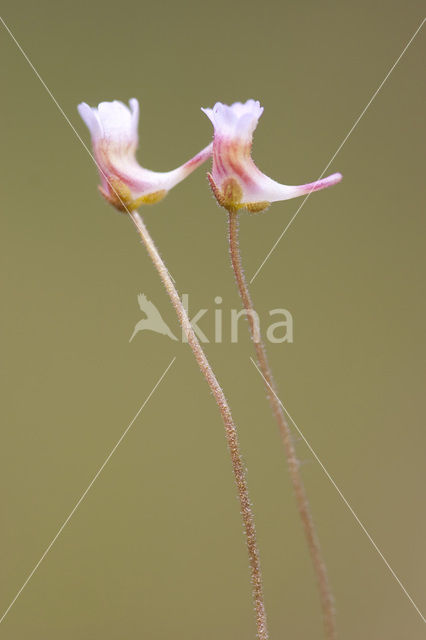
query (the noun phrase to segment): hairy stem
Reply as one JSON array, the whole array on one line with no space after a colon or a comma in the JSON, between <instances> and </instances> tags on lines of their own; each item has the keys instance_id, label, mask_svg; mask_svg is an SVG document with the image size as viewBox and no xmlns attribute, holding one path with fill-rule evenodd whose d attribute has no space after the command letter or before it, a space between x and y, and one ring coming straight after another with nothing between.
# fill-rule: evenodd
<instances>
[{"instance_id":1,"label":"hairy stem","mask_svg":"<svg viewBox=\"0 0 426 640\"><path fill-rule=\"evenodd\" d=\"M336 640L337 636L334 605L332 594L316 531L299 468L299 463L289 426L276 392L276 387L267 358L265 347L256 324L254 309L247 283L241 263L238 234L238 212L231 209L229 213L229 241L231 260L240 295L247 315L251 337L253 341L260 370L264 378L267 396L277 423L283 444L292 483L298 507L314 569L319 590L324 622L326 640Z\"/></svg>"},{"instance_id":2,"label":"hairy stem","mask_svg":"<svg viewBox=\"0 0 426 640\"><path fill-rule=\"evenodd\" d=\"M129 215L137 230L159 274L177 314L180 323L200 369L206 380L212 392L218 406L224 424L226 437L231 459L234 476L237 487L249 558L250 567L257 626L257 633L259 640L268 640L268 635L263 593L263 588L259 555L257 544L254 517L248 492L248 487L242 460L236 428L227 401L203 350L194 332L187 314L167 269L143 221L136 211L131 211Z\"/></svg>"}]
</instances>

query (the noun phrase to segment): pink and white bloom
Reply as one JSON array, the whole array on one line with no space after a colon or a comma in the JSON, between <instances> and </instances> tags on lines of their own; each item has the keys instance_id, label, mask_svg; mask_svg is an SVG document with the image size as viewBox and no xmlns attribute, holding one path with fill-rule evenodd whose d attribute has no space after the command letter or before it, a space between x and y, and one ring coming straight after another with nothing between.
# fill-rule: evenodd
<instances>
[{"instance_id":1,"label":"pink and white bloom","mask_svg":"<svg viewBox=\"0 0 426 640\"><path fill-rule=\"evenodd\" d=\"M133 210L144 204L152 204L163 198L171 188L180 182L199 166L211 155L212 145L208 146L186 163L174 170L166 172L154 172L141 167L137 161L135 155L138 143L139 102L134 98L129 101L130 108L119 101L101 102L96 109L85 103L78 104L78 111L91 133L94 156L97 164L101 180L100 190L103 196L118 209L125 212Z\"/></svg>"},{"instance_id":2,"label":"pink and white bloom","mask_svg":"<svg viewBox=\"0 0 426 640\"><path fill-rule=\"evenodd\" d=\"M251 157L252 137L263 109L258 101L250 100L243 104L238 102L229 106L219 102L212 108L201 109L210 119L214 127L212 174L208 174L212 189L219 203L227 209L236 209L245 208L253 212L258 212L267 208L270 203L305 195L313 191L319 190L338 183L343 178L339 172L312 183L296 186L288 186L274 181L259 170Z\"/></svg>"}]
</instances>

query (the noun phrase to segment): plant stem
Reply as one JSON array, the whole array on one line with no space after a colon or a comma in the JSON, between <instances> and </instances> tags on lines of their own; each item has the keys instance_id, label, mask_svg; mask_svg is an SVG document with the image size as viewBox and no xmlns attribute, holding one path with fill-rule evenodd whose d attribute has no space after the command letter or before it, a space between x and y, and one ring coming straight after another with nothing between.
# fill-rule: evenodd
<instances>
[{"instance_id":1,"label":"plant stem","mask_svg":"<svg viewBox=\"0 0 426 640\"><path fill-rule=\"evenodd\" d=\"M137 230L159 274L177 314L180 323L200 369L206 380L212 392L218 406L224 424L226 437L231 459L234 476L237 487L247 546L251 573L251 578L256 615L258 640L268 640L268 636L259 553L257 545L254 517L249 496L247 483L236 428L227 401L220 385L195 334L185 309L168 271L142 219L136 211L130 211L129 215Z\"/></svg>"},{"instance_id":2,"label":"plant stem","mask_svg":"<svg viewBox=\"0 0 426 640\"><path fill-rule=\"evenodd\" d=\"M299 468L300 465L297 456L290 429L276 392L276 387L267 358L266 350L255 321L254 309L244 272L242 268L238 234L238 212L232 208L229 212L229 241L231 260L240 295L247 315L251 337L255 348L258 364L265 381L266 391L269 402L278 425L285 452L286 458L299 512L303 526L315 573L320 595L325 631L325 637L329 640L336 640L337 636L333 598L316 531Z\"/></svg>"}]
</instances>

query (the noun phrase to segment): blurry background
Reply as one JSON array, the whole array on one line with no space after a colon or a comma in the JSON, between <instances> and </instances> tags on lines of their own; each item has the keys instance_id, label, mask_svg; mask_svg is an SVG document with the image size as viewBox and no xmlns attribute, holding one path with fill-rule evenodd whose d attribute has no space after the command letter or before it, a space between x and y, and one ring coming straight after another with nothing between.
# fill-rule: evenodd
<instances>
[{"instance_id":1,"label":"blurry background","mask_svg":"<svg viewBox=\"0 0 426 640\"><path fill-rule=\"evenodd\" d=\"M91 160L4 28L1 32L2 140L1 168L2 354L1 452L0 481L2 507L0 608L3 612L172 358L177 359L100 477L1 625L0 638L50 640L134 638L229 640L255 638L246 555L233 480L220 417L188 347L153 333L140 333L128 342L140 314L136 295L142 291L155 303L175 333L178 325L158 278L130 223L102 200L97 191L98 176ZM421 609L425 607L424 419L424 239L421 76L425 37L423 28L327 172L342 171L345 180L337 187L312 195L252 285L252 294L265 322L270 308L286 307L294 318L294 344L269 345L269 355L283 402ZM255 135L254 159L267 174L289 185L316 180L421 21L421 2L172 2L5 2L1 14L86 143L90 136L76 113L76 103L137 97L141 103L139 161L151 169L168 170L184 162L208 142L213 130L199 107L257 97L266 109ZM224 341L205 348L229 399L238 425L257 520L271 638L322 638L318 599L275 423L265 399L262 381L249 360L252 350L243 322L238 344L230 345L229 309L240 307L228 259L225 215L210 195L203 166L158 205L142 213L182 293L189 293L190 310L210 309L199 326L213 338L215 296L223 297ZM298 452L334 590L341 639L420 639L424 624L300 438ZM275 204L265 215L242 217L242 251L248 277L253 274L302 201Z\"/></svg>"}]
</instances>

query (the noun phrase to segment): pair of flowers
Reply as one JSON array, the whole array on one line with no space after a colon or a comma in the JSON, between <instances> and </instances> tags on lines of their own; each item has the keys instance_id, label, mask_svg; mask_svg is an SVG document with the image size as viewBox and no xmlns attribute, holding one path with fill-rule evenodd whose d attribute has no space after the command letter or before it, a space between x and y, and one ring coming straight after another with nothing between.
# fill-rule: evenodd
<instances>
[{"instance_id":1,"label":"pair of flowers","mask_svg":"<svg viewBox=\"0 0 426 640\"><path fill-rule=\"evenodd\" d=\"M250 100L243 104L238 102L229 106L219 102L212 108L201 109L212 122L214 129L214 141L186 163L174 170L166 172L154 172L141 167L135 157L138 141L139 103L134 98L129 101L130 108L118 101L100 103L96 109L85 103L78 105L79 113L90 130L95 158L101 178L100 190L103 196L118 209L124 212L132 211L144 204L152 204L162 199L168 191L180 182L211 156L213 160L212 171L208 176L214 194L219 204L230 210L246 209L252 212L264 211L271 202L290 199L336 184L343 177L338 172L315 182L297 186L289 186L276 182L261 172L251 158L252 136L263 110L258 101Z\"/></svg>"},{"instance_id":2,"label":"pair of flowers","mask_svg":"<svg viewBox=\"0 0 426 640\"><path fill-rule=\"evenodd\" d=\"M203 109L214 126L213 142L186 163L174 170L165 173L153 172L141 167L135 157L138 141L139 106L136 99L131 99L129 108L119 101L103 102L95 109L83 103L78 106L79 112L91 132L94 153L101 179L100 191L108 201L118 209L129 214L164 284L197 362L217 403L223 422L237 488L249 557L258 635L259 640L268 640L261 571L254 520L236 428L225 396L196 336L186 311L168 271L143 221L136 210L139 206L156 202L212 155L213 159L212 173L207 175L217 202L229 211L229 240L231 260L239 292L247 314L249 328L256 352L259 368L265 383L268 398L281 435L298 506L314 568L320 593L327 639L336 640L336 630L333 600L315 529L310 512L289 427L275 388L264 345L257 333L253 318L254 308L241 264L238 237L238 211L244 208L252 212L259 212L267 208L271 202L297 197L332 185L340 181L342 175L338 173L312 183L299 186L287 186L276 182L261 172L251 158L252 136L263 110L258 102L251 100L229 106L218 103L211 109Z\"/></svg>"}]
</instances>

